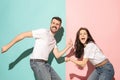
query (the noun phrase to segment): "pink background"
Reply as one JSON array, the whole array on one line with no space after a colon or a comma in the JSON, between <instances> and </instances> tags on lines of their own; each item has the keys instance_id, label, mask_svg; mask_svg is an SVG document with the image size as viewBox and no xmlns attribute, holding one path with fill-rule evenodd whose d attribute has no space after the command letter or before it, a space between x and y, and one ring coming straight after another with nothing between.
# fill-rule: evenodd
<instances>
[{"instance_id":1,"label":"pink background","mask_svg":"<svg viewBox=\"0 0 120 80\"><path fill-rule=\"evenodd\" d=\"M120 31L120 0L66 0L66 19L67 25L66 23L67 29L66 27L67 32L66 34L67 40L72 39L74 43L75 39L76 33L80 27L87 27L92 35L96 42L103 51L104 53L109 59L113 65L115 70L115 75L113 80L120 80L120 75L119 77L120 71L119 69L120 65L120 56L119 58L120 50L120 35L119 37ZM86 80L87 77L91 72L94 66L88 65L83 69L82 69L78 67L74 64L71 62L67 62L66 65L66 80L70 80L71 77L71 80Z\"/></svg>"}]
</instances>

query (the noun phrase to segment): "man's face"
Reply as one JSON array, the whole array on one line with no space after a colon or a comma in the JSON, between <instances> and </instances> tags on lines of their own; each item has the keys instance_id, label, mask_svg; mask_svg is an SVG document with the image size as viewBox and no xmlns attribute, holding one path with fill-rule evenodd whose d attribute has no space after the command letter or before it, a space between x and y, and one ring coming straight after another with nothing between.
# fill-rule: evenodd
<instances>
[{"instance_id":1,"label":"man's face","mask_svg":"<svg viewBox=\"0 0 120 80\"><path fill-rule=\"evenodd\" d=\"M54 34L60 29L61 25L60 21L59 21L55 19L53 19L50 25L50 29L53 34Z\"/></svg>"}]
</instances>

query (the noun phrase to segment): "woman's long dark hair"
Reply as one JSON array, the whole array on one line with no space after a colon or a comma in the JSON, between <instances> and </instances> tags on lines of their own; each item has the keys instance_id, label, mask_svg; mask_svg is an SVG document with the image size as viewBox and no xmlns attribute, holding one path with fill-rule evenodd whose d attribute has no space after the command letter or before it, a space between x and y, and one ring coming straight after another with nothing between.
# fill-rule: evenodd
<instances>
[{"instance_id":1,"label":"woman's long dark hair","mask_svg":"<svg viewBox=\"0 0 120 80\"><path fill-rule=\"evenodd\" d=\"M86 44L90 42L94 42L95 44L95 42L90 33L88 29L83 27L79 29L76 35L76 38L74 46L75 46L75 55L77 58L81 58L84 52L84 46L79 39L80 32L81 30L85 30L87 32L88 38L86 42Z\"/></svg>"}]
</instances>

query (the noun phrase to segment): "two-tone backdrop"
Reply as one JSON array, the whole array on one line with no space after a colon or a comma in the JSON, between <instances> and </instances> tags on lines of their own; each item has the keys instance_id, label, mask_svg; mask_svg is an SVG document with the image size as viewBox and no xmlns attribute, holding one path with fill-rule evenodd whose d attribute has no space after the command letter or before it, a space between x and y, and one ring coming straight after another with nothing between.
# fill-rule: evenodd
<instances>
[{"instance_id":1,"label":"two-tone backdrop","mask_svg":"<svg viewBox=\"0 0 120 80\"><path fill-rule=\"evenodd\" d=\"M63 21L62 26L63 27L62 34L58 35L59 36L63 35L62 36L62 38L57 37L58 45L58 47L61 51L65 46L65 45L70 38L74 43L77 30L81 27L87 27L90 31L94 38L96 42L100 47L104 53L109 59L112 63L115 69L115 75L113 80L118 80L120 79L119 75L120 73L119 69L120 65L119 60L120 60L119 56L120 48L119 49L120 41L120 36L119 38L120 30L120 1L118 0L102 0L98 1L94 0L87 1L89 0L0 0L0 48L4 45L11 41L11 40L21 32L33 30L41 28L45 28L49 29L50 21L53 16L57 16L61 17ZM29 57L32 52L32 51L34 44L34 39L29 39L29 38L21 41L16 44L5 53L4 54L0 54L0 80L35 80L34 74L33 73L30 67L29 61ZM50 63L51 65L56 71L62 79L63 80L86 80L89 75L93 69L93 66L90 64L86 65L86 67L82 69L70 62L64 63L66 62L62 62L62 58L61 60L57 60L52 56L54 55L50 55ZM66 54L70 53L68 51Z\"/></svg>"}]
</instances>

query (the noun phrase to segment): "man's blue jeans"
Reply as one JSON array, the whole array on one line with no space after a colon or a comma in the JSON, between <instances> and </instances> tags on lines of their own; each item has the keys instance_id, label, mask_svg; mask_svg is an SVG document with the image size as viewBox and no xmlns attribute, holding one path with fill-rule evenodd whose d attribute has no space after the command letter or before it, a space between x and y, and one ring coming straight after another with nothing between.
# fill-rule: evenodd
<instances>
[{"instance_id":1,"label":"man's blue jeans","mask_svg":"<svg viewBox=\"0 0 120 80\"><path fill-rule=\"evenodd\" d=\"M61 80L61 79L51 66L47 63L43 62L30 61L30 64L33 71L37 80Z\"/></svg>"},{"instance_id":2,"label":"man's blue jeans","mask_svg":"<svg viewBox=\"0 0 120 80\"><path fill-rule=\"evenodd\" d=\"M87 80L113 80L114 74L114 69L111 63L109 62L107 62L104 66L95 68L95 69L92 73Z\"/></svg>"}]
</instances>

